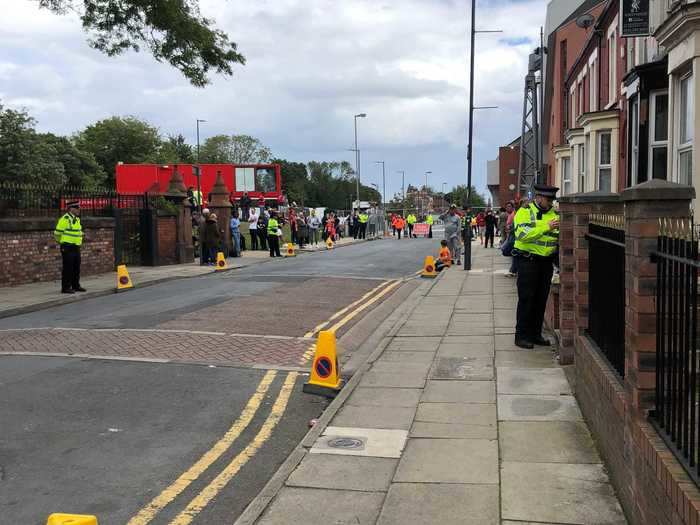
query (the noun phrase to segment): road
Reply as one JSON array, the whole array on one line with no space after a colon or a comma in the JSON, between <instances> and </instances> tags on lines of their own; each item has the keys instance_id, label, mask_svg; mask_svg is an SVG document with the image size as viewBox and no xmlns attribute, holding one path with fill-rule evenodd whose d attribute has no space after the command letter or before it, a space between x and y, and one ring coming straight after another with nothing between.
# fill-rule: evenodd
<instances>
[{"instance_id":1,"label":"road","mask_svg":"<svg viewBox=\"0 0 700 525\"><path fill-rule=\"evenodd\" d=\"M0 425L0 521L42 524L50 512L96 513L101 525L202 524L232 523L306 433L309 419L320 416L327 401L301 392L318 329L335 329L339 337L365 322L371 331L378 323L376 307L392 297L420 267L424 256L437 250L437 240L395 240L391 239L270 262L241 270L167 283L0 320L0 352L26 355L0 355L0 421L11 423Z\"/></svg>"}]
</instances>

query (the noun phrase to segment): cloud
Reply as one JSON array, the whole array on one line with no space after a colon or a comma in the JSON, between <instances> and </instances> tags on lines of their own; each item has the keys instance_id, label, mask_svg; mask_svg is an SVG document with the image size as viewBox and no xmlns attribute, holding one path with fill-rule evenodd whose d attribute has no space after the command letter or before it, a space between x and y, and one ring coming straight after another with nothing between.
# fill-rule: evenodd
<instances>
[{"instance_id":1,"label":"cloud","mask_svg":"<svg viewBox=\"0 0 700 525\"><path fill-rule=\"evenodd\" d=\"M204 89L192 88L177 71L142 52L109 58L89 48L76 15L57 16L37 9L34 2L18 1L0 18L0 96L4 105L28 107L42 130L70 134L92 122L114 114L139 116L157 125L163 133L181 133L194 142L195 119L204 118L202 137L219 133L249 133L269 144L276 155L298 161L340 159L353 160L353 115L365 111L369 118L358 121L364 180L378 183L375 160L385 160L390 178L387 193L392 194L401 187L395 170L407 170L407 183L422 183L424 171L432 170L434 187L464 183L466 168L466 149L469 7L467 0L344 0L265 0L249 1L201 0L201 11L229 33L247 59L247 66L236 66L233 78L213 77L213 84ZM474 169L476 184L484 188L486 160L497 156L497 147L519 135L524 77L529 53L544 20L546 0L485 0L478 2L477 29L504 29L504 33L478 35L475 99L478 105L499 105L499 110L476 113Z\"/></svg>"}]
</instances>

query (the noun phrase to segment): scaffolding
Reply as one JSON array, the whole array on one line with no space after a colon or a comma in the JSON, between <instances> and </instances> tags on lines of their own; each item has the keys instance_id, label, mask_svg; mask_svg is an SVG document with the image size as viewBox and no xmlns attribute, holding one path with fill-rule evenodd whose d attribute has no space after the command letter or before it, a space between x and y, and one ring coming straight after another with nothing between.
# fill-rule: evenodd
<instances>
[{"instance_id":1,"label":"scaffolding","mask_svg":"<svg viewBox=\"0 0 700 525\"><path fill-rule=\"evenodd\" d=\"M544 48L539 46L529 57L528 73L525 78L522 127L521 134L519 168L519 191L521 196L530 198L534 184L542 181L542 164L540 126L539 97L539 89L541 78Z\"/></svg>"}]
</instances>

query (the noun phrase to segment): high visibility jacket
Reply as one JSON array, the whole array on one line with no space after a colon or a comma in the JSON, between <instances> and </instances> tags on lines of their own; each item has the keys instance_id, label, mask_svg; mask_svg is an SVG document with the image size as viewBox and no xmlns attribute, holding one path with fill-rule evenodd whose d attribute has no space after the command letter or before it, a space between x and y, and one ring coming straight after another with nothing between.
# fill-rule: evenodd
<instances>
[{"instance_id":1,"label":"high visibility jacket","mask_svg":"<svg viewBox=\"0 0 700 525\"><path fill-rule=\"evenodd\" d=\"M557 249L559 242L559 231L550 229L549 222L553 220L558 220L559 216L553 208L545 212L541 211L533 202L527 207L520 208L516 214L513 222L514 226L515 243L514 246L517 250L541 256L550 256L554 254Z\"/></svg>"},{"instance_id":2,"label":"high visibility jacket","mask_svg":"<svg viewBox=\"0 0 700 525\"><path fill-rule=\"evenodd\" d=\"M65 213L58 221L54 231L54 239L60 244L70 244L78 246L82 246L83 234L80 218L69 213Z\"/></svg>"},{"instance_id":3,"label":"high visibility jacket","mask_svg":"<svg viewBox=\"0 0 700 525\"><path fill-rule=\"evenodd\" d=\"M192 193L194 204L198 206L202 204L202 193L194 189Z\"/></svg>"},{"instance_id":4,"label":"high visibility jacket","mask_svg":"<svg viewBox=\"0 0 700 525\"><path fill-rule=\"evenodd\" d=\"M358 219L359 217L359 222L362 224L367 223L368 219L368 215L364 213L360 213Z\"/></svg>"},{"instance_id":5,"label":"high visibility jacket","mask_svg":"<svg viewBox=\"0 0 700 525\"><path fill-rule=\"evenodd\" d=\"M426 222L428 225L432 225L434 222L433 216L429 214L426 218Z\"/></svg>"},{"instance_id":6,"label":"high visibility jacket","mask_svg":"<svg viewBox=\"0 0 700 525\"><path fill-rule=\"evenodd\" d=\"M274 218L270 218L267 225L267 232L268 236L275 236L277 235L277 231L279 227L278 221Z\"/></svg>"},{"instance_id":7,"label":"high visibility jacket","mask_svg":"<svg viewBox=\"0 0 700 525\"><path fill-rule=\"evenodd\" d=\"M409 225L412 225L416 223L417 221L415 215L411 214L409 214L406 220Z\"/></svg>"}]
</instances>

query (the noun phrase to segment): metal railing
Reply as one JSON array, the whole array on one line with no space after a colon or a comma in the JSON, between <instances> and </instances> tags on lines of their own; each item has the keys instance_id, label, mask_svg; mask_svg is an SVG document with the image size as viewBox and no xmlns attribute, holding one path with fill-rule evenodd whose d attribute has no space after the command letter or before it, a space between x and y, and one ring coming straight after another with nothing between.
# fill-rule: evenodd
<instances>
[{"instance_id":1,"label":"metal railing","mask_svg":"<svg viewBox=\"0 0 700 525\"><path fill-rule=\"evenodd\" d=\"M656 380L655 409L649 413L651 422L696 483L700 485L700 462L698 440L700 436L700 418L697 405L700 400L698 389L698 353L697 348L698 310L698 237L691 219L670 220L662 219L659 224L660 230L657 242L657 250L652 255L652 261L657 264L656 315Z\"/></svg>"},{"instance_id":2,"label":"metal railing","mask_svg":"<svg viewBox=\"0 0 700 525\"><path fill-rule=\"evenodd\" d=\"M625 242L624 217L617 215L594 215L590 216L587 238L589 249L588 334L621 378L625 377Z\"/></svg>"}]
</instances>

